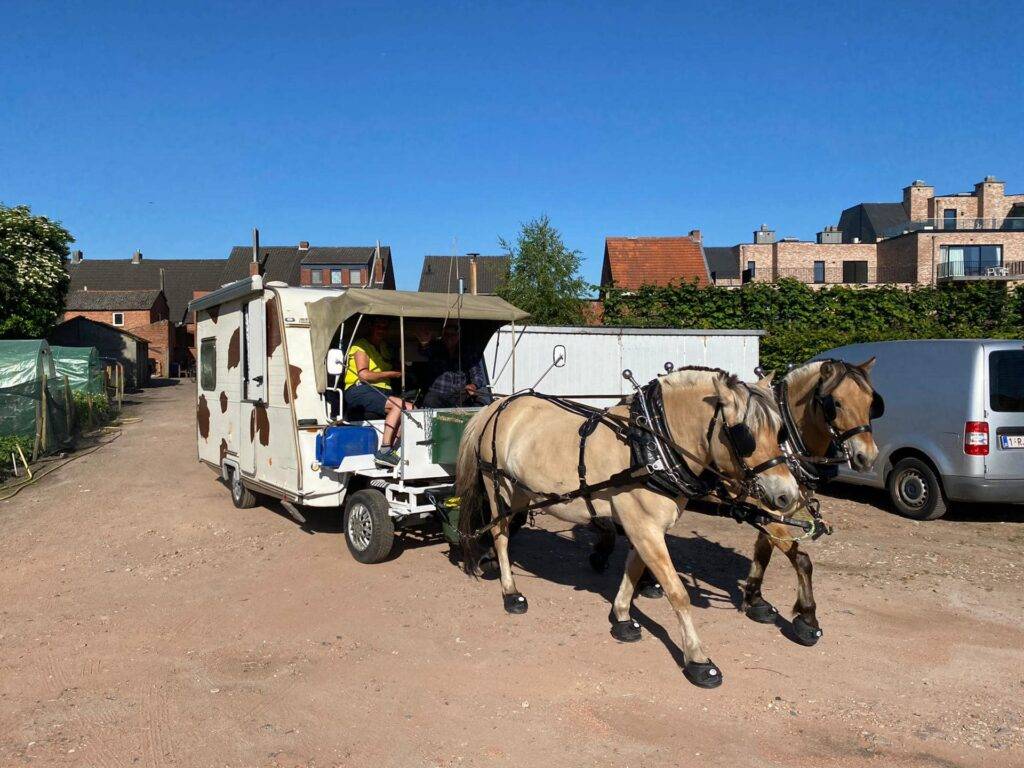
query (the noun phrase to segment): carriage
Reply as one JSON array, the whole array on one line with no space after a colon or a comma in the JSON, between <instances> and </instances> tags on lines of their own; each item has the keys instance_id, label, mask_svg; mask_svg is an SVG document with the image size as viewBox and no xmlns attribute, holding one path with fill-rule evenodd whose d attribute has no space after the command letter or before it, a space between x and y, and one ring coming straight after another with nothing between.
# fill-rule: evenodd
<instances>
[{"instance_id":1,"label":"carriage","mask_svg":"<svg viewBox=\"0 0 1024 768\"><path fill-rule=\"evenodd\" d=\"M414 340L425 332L436 335L446 323L460 323L463 346L481 352L497 328L522 322L527 314L497 297L354 289L342 290L293 287L254 276L227 285L191 303L196 315L198 459L222 475L238 508L255 506L260 496L275 499L300 523L306 522L304 508L340 508L347 545L356 560L369 563L385 560L392 548L395 530L433 523L452 491L454 464L462 428L477 408L421 408L426 365ZM394 468L373 461L384 422L345 411L341 378L349 348L365 327L367 316L391 319L391 346L398 351L401 396L417 406L401 414L400 462Z\"/></svg>"}]
</instances>

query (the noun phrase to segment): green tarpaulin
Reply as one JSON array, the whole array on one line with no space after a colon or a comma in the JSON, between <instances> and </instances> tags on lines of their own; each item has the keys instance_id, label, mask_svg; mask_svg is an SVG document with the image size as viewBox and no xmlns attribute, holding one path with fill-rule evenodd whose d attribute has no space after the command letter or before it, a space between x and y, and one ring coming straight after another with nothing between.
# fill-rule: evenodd
<instances>
[{"instance_id":1,"label":"green tarpaulin","mask_svg":"<svg viewBox=\"0 0 1024 768\"><path fill-rule=\"evenodd\" d=\"M37 437L42 451L52 450L69 437L71 408L63 377L57 377L49 345L43 340L0 340L0 436L14 436L32 439Z\"/></svg>"},{"instance_id":2,"label":"green tarpaulin","mask_svg":"<svg viewBox=\"0 0 1024 768\"><path fill-rule=\"evenodd\" d=\"M105 390L104 368L96 347L75 347L53 346L51 350L55 369L57 377L67 376L72 390L95 395L102 394Z\"/></svg>"}]
</instances>

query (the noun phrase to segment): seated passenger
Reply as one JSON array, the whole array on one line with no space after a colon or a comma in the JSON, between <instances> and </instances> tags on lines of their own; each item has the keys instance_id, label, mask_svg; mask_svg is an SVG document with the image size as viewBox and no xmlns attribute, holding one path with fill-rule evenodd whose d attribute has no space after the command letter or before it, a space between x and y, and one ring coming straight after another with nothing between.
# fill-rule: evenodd
<instances>
[{"instance_id":1,"label":"seated passenger","mask_svg":"<svg viewBox=\"0 0 1024 768\"><path fill-rule=\"evenodd\" d=\"M440 339L432 339L427 332L419 337L421 349L430 364L430 384L423 401L424 407L434 408L485 405L492 401L481 356L461 347L460 330L456 325L444 326Z\"/></svg>"},{"instance_id":2,"label":"seated passenger","mask_svg":"<svg viewBox=\"0 0 1024 768\"><path fill-rule=\"evenodd\" d=\"M345 375L343 398L347 416L349 410L361 411L366 419L383 417L385 421L381 447L375 454L376 461L396 466L400 459L398 452L394 447L399 434L401 409L412 409L413 404L391 395L390 380L401 379L402 373L393 369L385 341L390 327L386 318L379 317L371 320L367 334L354 342L350 348Z\"/></svg>"}]
</instances>

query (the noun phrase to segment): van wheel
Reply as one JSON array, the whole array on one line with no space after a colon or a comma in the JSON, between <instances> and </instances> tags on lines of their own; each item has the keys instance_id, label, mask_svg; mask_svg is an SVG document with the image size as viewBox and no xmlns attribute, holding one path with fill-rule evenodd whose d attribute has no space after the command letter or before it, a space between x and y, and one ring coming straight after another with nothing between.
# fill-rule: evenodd
<instances>
[{"instance_id":1,"label":"van wheel","mask_svg":"<svg viewBox=\"0 0 1024 768\"><path fill-rule=\"evenodd\" d=\"M898 513L906 517L917 520L934 520L942 517L947 512L947 504L940 481L931 467L920 459L909 457L898 461L889 476L887 486L890 497Z\"/></svg>"},{"instance_id":2,"label":"van wheel","mask_svg":"<svg viewBox=\"0 0 1024 768\"><path fill-rule=\"evenodd\" d=\"M229 469L229 486L233 502L235 507L241 509L247 509L256 506L258 500L256 494L242 484L241 472L236 468Z\"/></svg>"},{"instance_id":3,"label":"van wheel","mask_svg":"<svg viewBox=\"0 0 1024 768\"><path fill-rule=\"evenodd\" d=\"M347 500L344 517L345 538L349 550L354 558L361 563L370 564L380 562L387 558L392 549L394 540L394 526L389 513L389 506L383 494L377 490L369 488L356 492Z\"/></svg>"}]
</instances>

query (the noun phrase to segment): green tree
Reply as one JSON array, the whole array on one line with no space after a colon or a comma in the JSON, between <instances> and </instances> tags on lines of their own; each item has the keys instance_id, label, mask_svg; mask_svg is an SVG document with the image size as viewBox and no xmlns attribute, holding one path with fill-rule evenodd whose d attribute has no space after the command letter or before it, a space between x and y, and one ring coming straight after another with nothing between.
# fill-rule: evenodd
<instances>
[{"instance_id":1,"label":"green tree","mask_svg":"<svg viewBox=\"0 0 1024 768\"><path fill-rule=\"evenodd\" d=\"M69 279L66 268L69 246L74 240L70 233L59 224L43 216L33 216L28 206L7 207L0 204L0 338L43 338L52 329L63 310Z\"/></svg>"},{"instance_id":2,"label":"green tree","mask_svg":"<svg viewBox=\"0 0 1024 768\"><path fill-rule=\"evenodd\" d=\"M541 325L574 325L583 323L585 303L581 296L591 288L578 274L581 261L579 251L568 249L546 215L524 224L514 244L499 237L499 244L511 256L507 282L498 291L498 295L520 308L530 313L532 322Z\"/></svg>"}]
</instances>

